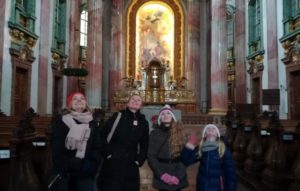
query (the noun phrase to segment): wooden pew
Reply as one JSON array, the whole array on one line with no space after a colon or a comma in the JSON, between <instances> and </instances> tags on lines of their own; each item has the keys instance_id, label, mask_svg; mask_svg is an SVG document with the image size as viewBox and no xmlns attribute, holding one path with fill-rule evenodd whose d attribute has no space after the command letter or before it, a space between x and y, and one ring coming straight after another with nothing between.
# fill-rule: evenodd
<instances>
[{"instance_id":1,"label":"wooden pew","mask_svg":"<svg viewBox=\"0 0 300 191\"><path fill-rule=\"evenodd\" d=\"M296 158L298 150L298 146L296 132L296 128L299 127L300 123L300 120L288 120L284 119L286 120L280 120L280 122L282 126L281 139L283 140L285 149L286 151L286 157L287 168L289 168L290 169Z\"/></svg>"},{"instance_id":2,"label":"wooden pew","mask_svg":"<svg viewBox=\"0 0 300 191\"><path fill-rule=\"evenodd\" d=\"M16 126L19 120L19 117L11 116L4 116L0 117L0 147L9 147L9 139L11 138L12 132L12 131Z\"/></svg>"},{"instance_id":3,"label":"wooden pew","mask_svg":"<svg viewBox=\"0 0 300 191\"><path fill-rule=\"evenodd\" d=\"M264 190L285 191L291 183L293 179L291 170L294 163L298 161L295 160L297 154L299 151L299 135L297 140L297 137L294 133L300 130L299 129L300 125L299 120L279 120L277 115L277 119L270 116L261 116L257 119L260 125L260 132L263 147L262 150L264 154L264 159L261 161L265 161L265 168L262 169L260 173L254 169L253 169L256 174L257 178L254 178L247 173L253 166L249 165L256 162L248 163L256 158L250 158L251 160L248 157L245 164L248 169L244 169L239 171L238 172L239 179L251 188L251 190L264 191ZM258 140L253 140L257 144ZM259 149L252 148L254 151ZM251 143L252 136L249 142ZM299 190L299 186L296 188Z\"/></svg>"},{"instance_id":4,"label":"wooden pew","mask_svg":"<svg viewBox=\"0 0 300 191\"><path fill-rule=\"evenodd\" d=\"M8 190L11 174L15 171L11 171L12 161L12 157L19 154L11 151L15 151L14 147L19 147L17 141L18 143L18 138L14 135L14 131L16 131L16 127L21 124L20 121L23 120L21 116L18 117L14 116L0 116L0 151L7 153L8 150L8 157L0 159L0 168L4 170L4 168L6 173L2 173L0 176L0 190ZM43 117L38 115L33 117L31 123L35 130L32 135L33 137L29 140L29 144L34 145L30 147L34 148L31 155L31 163L34 171L38 180L40 185L42 186L46 184L46 176L45 176L47 169L46 170L47 152L47 131L48 127L51 122L51 117ZM19 139L22 140L22 137Z\"/></svg>"},{"instance_id":5,"label":"wooden pew","mask_svg":"<svg viewBox=\"0 0 300 191\"><path fill-rule=\"evenodd\" d=\"M5 117L0 117L0 147L9 147L9 141L12 136L13 132L13 129L17 126L20 119L20 117L12 116L9 116ZM41 138L46 138L46 132L49 125L51 121L51 117L46 117L36 116L38 117L34 117L32 121L32 125L34 126L36 134L36 137Z\"/></svg>"}]
</instances>

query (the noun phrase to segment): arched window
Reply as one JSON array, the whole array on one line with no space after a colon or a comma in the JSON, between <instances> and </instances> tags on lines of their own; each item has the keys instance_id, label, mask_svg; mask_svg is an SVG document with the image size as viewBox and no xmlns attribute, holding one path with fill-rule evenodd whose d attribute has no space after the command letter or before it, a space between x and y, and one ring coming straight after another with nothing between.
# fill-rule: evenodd
<instances>
[{"instance_id":1,"label":"arched window","mask_svg":"<svg viewBox=\"0 0 300 191\"><path fill-rule=\"evenodd\" d=\"M82 10L81 12L80 19L80 46L87 47L87 38L88 22L88 12L86 10Z\"/></svg>"},{"instance_id":2,"label":"arched window","mask_svg":"<svg viewBox=\"0 0 300 191\"><path fill-rule=\"evenodd\" d=\"M234 43L234 18L233 20L234 16L232 15L227 15L227 50L229 51L233 49ZM231 55L230 57L232 57Z\"/></svg>"},{"instance_id":3,"label":"arched window","mask_svg":"<svg viewBox=\"0 0 300 191\"><path fill-rule=\"evenodd\" d=\"M10 26L15 25L19 25L17 26L18 30L21 26L21 28L32 33L35 33L35 19L36 21L35 11L36 1L34 0L18 0L14 1L11 1L13 4L15 1L14 8L11 12L11 16L9 24Z\"/></svg>"},{"instance_id":4,"label":"arched window","mask_svg":"<svg viewBox=\"0 0 300 191\"><path fill-rule=\"evenodd\" d=\"M261 1L259 0L250 0L249 3L249 13L248 11L249 24L248 28L249 32L249 54L250 56L260 52L263 49L262 44L262 22Z\"/></svg>"},{"instance_id":5,"label":"arched window","mask_svg":"<svg viewBox=\"0 0 300 191\"><path fill-rule=\"evenodd\" d=\"M288 1L283 1L283 7L284 7L283 11L283 15L284 19L283 18L284 30L284 34L285 36L290 34L299 29L300 29L300 27L298 23L298 21L300 17L300 0L290 0Z\"/></svg>"},{"instance_id":6,"label":"arched window","mask_svg":"<svg viewBox=\"0 0 300 191\"><path fill-rule=\"evenodd\" d=\"M65 52L66 34L66 2L62 0L57 0L55 1L54 18L54 35L52 47L54 50L60 54L64 54Z\"/></svg>"}]
</instances>

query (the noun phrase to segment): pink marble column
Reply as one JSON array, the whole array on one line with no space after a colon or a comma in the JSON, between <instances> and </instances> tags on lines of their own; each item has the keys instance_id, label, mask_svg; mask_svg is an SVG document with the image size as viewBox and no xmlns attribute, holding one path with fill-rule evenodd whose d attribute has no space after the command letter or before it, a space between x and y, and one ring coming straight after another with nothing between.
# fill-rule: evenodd
<instances>
[{"instance_id":1,"label":"pink marble column","mask_svg":"<svg viewBox=\"0 0 300 191\"><path fill-rule=\"evenodd\" d=\"M103 0L89 0L88 23L89 21L88 30L88 34L87 59L87 68L89 73L86 79L86 94L88 98L88 102L91 107L101 107L102 85L102 30Z\"/></svg>"},{"instance_id":2,"label":"pink marble column","mask_svg":"<svg viewBox=\"0 0 300 191\"><path fill-rule=\"evenodd\" d=\"M4 34L5 18L5 12L6 14L5 8L6 0L1 0L0 3L0 30L1 28L0 35L0 101L1 99L2 80L2 75L3 61L3 57L4 43L3 38L4 40Z\"/></svg>"},{"instance_id":3,"label":"pink marble column","mask_svg":"<svg viewBox=\"0 0 300 191\"><path fill-rule=\"evenodd\" d=\"M79 66L78 60L79 56L79 52L80 34L79 36L80 28L80 20L77 18L80 18L80 1L70 1L70 5L69 32L69 43L70 41L69 47L72 47L69 49L68 56L68 66L66 67L73 67L78 68ZM71 76L67 78L68 82L67 89L68 87L67 94L68 94L75 91L79 91L78 77L71 77Z\"/></svg>"},{"instance_id":4,"label":"pink marble column","mask_svg":"<svg viewBox=\"0 0 300 191\"><path fill-rule=\"evenodd\" d=\"M50 30L52 26L47 24L42 24L45 23L50 23L50 16L52 13L50 9L51 5L50 7L51 2L46 0L42 0L44 1L41 1L41 10L44 10L41 12L40 19L41 26L40 29L40 38L39 44L40 42L39 48L40 46L39 57L38 55L39 59L38 65L39 63L38 72L38 97L37 112L41 115L46 114L47 110L47 95L48 79L48 75L51 75L52 73L48 74L48 68L49 64L51 61L51 57L49 57L49 51L51 48L51 44L49 38L52 34L49 32L52 30Z\"/></svg>"},{"instance_id":5,"label":"pink marble column","mask_svg":"<svg viewBox=\"0 0 300 191\"><path fill-rule=\"evenodd\" d=\"M245 11L246 9L245 5L245 1L236 1L235 25L234 44L234 51L236 70L235 74L236 78L235 77L236 91L236 103L246 103L246 74L247 76L246 69L246 65L245 61L246 55L245 45L246 33L245 19L246 15Z\"/></svg>"},{"instance_id":6,"label":"pink marble column","mask_svg":"<svg viewBox=\"0 0 300 191\"><path fill-rule=\"evenodd\" d=\"M278 51L277 53L278 48L277 19L276 13L277 5L279 4L273 3L271 2L273 1L267 0L266 4L267 3L268 7L266 10L266 17L267 23L266 21L267 29L267 36L266 34L267 42L267 46L266 50L267 54L267 62L265 62L268 66L268 89L275 89L279 88L279 83L278 85L279 80L278 71ZM275 111L278 110L278 106L270 106L270 109Z\"/></svg>"},{"instance_id":7,"label":"pink marble column","mask_svg":"<svg viewBox=\"0 0 300 191\"><path fill-rule=\"evenodd\" d=\"M278 47L277 24L277 18L276 13L277 5L276 3L271 3L274 1L268 0L267 1L268 8L266 10L266 17L267 23L266 21L267 29L267 36L266 34L267 42L267 56L268 72L268 88L271 89L275 89L279 87L278 84L278 51L277 53Z\"/></svg>"},{"instance_id":8,"label":"pink marble column","mask_svg":"<svg viewBox=\"0 0 300 191\"><path fill-rule=\"evenodd\" d=\"M227 93L227 79L226 52L227 48L226 23L226 1L222 0L211 0L211 11L212 15L211 26L212 39L211 44L211 108L209 113L213 115L225 115L227 111L228 94Z\"/></svg>"},{"instance_id":9,"label":"pink marble column","mask_svg":"<svg viewBox=\"0 0 300 191\"><path fill-rule=\"evenodd\" d=\"M123 0L112 0L111 13L112 13L111 18L111 25L112 23L111 32L111 59L110 57L111 62L111 66L109 72L109 102L112 107L113 103L113 98L115 93L120 87L121 78L125 76L125 65L121 63L125 63L125 61L121 58L125 58L123 54L122 56L122 31L127 29L122 29L122 20L126 21L123 17ZM124 40L123 40L124 43L126 41Z\"/></svg>"},{"instance_id":10,"label":"pink marble column","mask_svg":"<svg viewBox=\"0 0 300 191\"><path fill-rule=\"evenodd\" d=\"M200 35L199 37L201 25L200 27L200 2L198 1L189 1L188 4L187 8L188 18L188 46L186 54L188 55L187 65L186 70L186 76L188 79L188 86L187 84L188 89L192 89L196 91L196 92L200 92L200 74L199 76L200 70ZM196 104L199 105L199 103Z\"/></svg>"}]
</instances>

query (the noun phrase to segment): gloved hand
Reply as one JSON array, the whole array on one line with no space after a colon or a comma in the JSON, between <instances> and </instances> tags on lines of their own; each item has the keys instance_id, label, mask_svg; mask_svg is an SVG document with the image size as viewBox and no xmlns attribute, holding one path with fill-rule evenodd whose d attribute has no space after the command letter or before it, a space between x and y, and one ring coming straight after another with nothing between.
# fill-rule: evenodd
<instances>
[{"instance_id":1,"label":"gloved hand","mask_svg":"<svg viewBox=\"0 0 300 191\"><path fill-rule=\"evenodd\" d=\"M84 159L82 165L82 171L89 174L95 174L97 170L97 167L96 163L88 159Z\"/></svg>"},{"instance_id":2,"label":"gloved hand","mask_svg":"<svg viewBox=\"0 0 300 191\"><path fill-rule=\"evenodd\" d=\"M178 185L179 183L179 179L175 176L171 176L170 181L173 185Z\"/></svg>"},{"instance_id":3,"label":"gloved hand","mask_svg":"<svg viewBox=\"0 0 300 191\"><path fill-rule=\"evenodd\" d=\"M169 173L165 173L159 178L165 183L171 185L172 184L171 179L171 175L167 174Z\"/></svg>"},{"instance_id":4,"label":"gloved hand","mask_svg":"<svg viewBox=\"0 0 300 191\"><path fill-rule=\"evenodd\" d=\"M197 135L195 133L191 133L188 138L188 143L194 146L197 146L199 144L199 140Z\"/></svg>"}]
</instances>

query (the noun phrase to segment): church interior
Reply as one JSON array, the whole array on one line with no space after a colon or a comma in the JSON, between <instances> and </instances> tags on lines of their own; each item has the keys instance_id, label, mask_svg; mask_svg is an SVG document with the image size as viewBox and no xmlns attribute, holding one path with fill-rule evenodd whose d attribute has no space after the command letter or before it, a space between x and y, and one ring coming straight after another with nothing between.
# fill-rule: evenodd
<instances>
[{"instance_id":1,"label":"church interior","mask_svg":"<svg viewBox=\"0 0 300 191\"><path fill-rule=\"evenodd\" d=\"M201 132L205 124L214 123L220 128L235 161L239 183L238 191L260 191L268 189L274 191L300 191L300 15L300 0L120 0L0 0L0 7L0 191L30 191L47 190L47 171L51 165L51 123L66 105L66 97L73 92L82 92L86 95L89 107L93 109L96 120L106 120L112 113L125 108L127 100L131 95L138 94L143 98L145 114L151 125L151 118L163 105L168 104L175 110L185 129L192 131ZM142 191L153 191L151 184L152 174L146 163L140 170ZM197 168L193 166L188 169L190 187L183 191L194 191Z\"/></svg>"}]
</instances>

